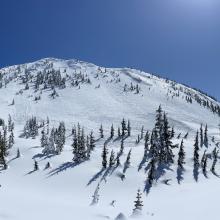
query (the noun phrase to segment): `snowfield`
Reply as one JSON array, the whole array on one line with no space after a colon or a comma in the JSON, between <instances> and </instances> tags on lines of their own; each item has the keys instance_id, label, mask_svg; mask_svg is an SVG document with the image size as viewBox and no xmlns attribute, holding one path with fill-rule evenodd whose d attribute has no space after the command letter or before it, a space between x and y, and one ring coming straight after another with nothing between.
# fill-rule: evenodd
<instances>
[{"instance_id":1,"label":"snowfield","mask_svg":"<svg viewBox=\"0 0 220 220\"><path fill-rule=\"evenodd\" d=\"M10 114L14 123L14 135L15 143L6 158L9 169L0 171L0 196L1 200L0 211L0 219L30 220L59 219L88 220L109 219L113 220L121 213L128 219L133 218L132 214L136 198L137 190L141 190L143 203L142 214L136 217L141 220L151 219L158 220L176 219L181 220L212 219L219 220L220 184L220 179L210 171L212 159L207 160L207 178L200 167L197 183L193 175L193 155L196 132L200 129L201 124L208 125L209 147L200 147L200 161L205 149L210 156L214 148L218 149L218 144L220 140L220 114L219 110L220 103L200 92L174 82L160 78L151 74L128 68L106 68L75 60L64 60L48 58L34 62L0 69L1 76L0 103L0 117L7 123ZM145 132L154 129L156 111L160 105L167 114L170 126L175 128L174 144L180 144L183 137L188 132L188 138L184 140L184 147L186 154L183 179L178 185L177 176L177 163L179 147L172 150L175 154L174 162L158 180L153 183L148 194L145 190L145 186L148 175L147 167L150 160L145 161L139 170L144 152L144 139L136 144L137 137L141 132L142 125ZM42 128L39 129L39 133L34 139L21 137L25 123L31 116L35 116L39 122L50 118L50 130L64 121L66 129L66 140L64 148L61 154L48 156L43 154L40 140ZM89 160L79 164L73 163L72 142L73 144L72 128L78 123L84 127L86 135L93 131L96 142L96 146ZM131 122L131 136L124 140L124 151L120 159L122 165L115 168L102 170L102 154L104 143L108 145L108 159L112 150L119 153L121 141L117 136L117 129L123 118ZM39 72L43 74L52 70L59 71L66 80L64 86L43 88L43 84L35 88L34 83ZM131 148L131 165L124 174L124 179L122 178L125 160ZM99 199L97 205L91 205L94 193L99 184ZM115 137L109 140L111 124L114 124L115 132ZM104 138L100 138L99 130L101 123L104 131ZM34 164L34 159L38 162L39 170L33 172ZM220 164L217 160L216 173L220 175ZM18 147L21 154L21 158L16 158ZM52 167L45 170L45 166L49 161ZM215 107L215 113L211 107L211 105ZM25 89L27 82L29 88ZM77 75L78 81L74 80ZM208 102L208 107L204 105Z\"/></svg>"}]
</instances>

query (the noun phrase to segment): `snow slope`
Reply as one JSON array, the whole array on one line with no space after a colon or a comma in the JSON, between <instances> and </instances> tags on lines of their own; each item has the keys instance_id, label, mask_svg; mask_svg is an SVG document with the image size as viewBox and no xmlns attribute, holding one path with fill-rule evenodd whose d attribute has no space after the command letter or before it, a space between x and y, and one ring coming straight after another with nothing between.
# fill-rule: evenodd
<instances>
[{"instance_id":1,"label":"snow slope","mask_svg":"<svg viewBox=\"0 0 220 220\"><path fill-rule=\"evenodd\" d=\"M219 186L220 180L209 171L207 179L200 171L199 181L195 182L193 178L192 165L193 146L196 131L200 128L200 124L208 124L210 141L214 135L216 142L211 142L208 151L210 153L220 140L220 133L219 129L220 119L218 113L213 113L210 109L199 104L195 99L200 99L214 106L220 106L218 102L200 92L174 82L140 71L127 68L104 68L88 63L75 60L63 60L51 58L47 58L31 63L7 67L0 70L2 77L2 87L0 91L0 118L7 120L9 113L15 123L15 144L8 157L9 168L0 172L0 196L1 200L0 211L0 219L32 220L47 219L57 220L61 218L79 220L114 219L121 211L127 218L131 216L137 189L144 189L147 174L144 169L147 164L138 172L138 167L142 159L144 149L143 141L136 146L135 141L143 125L145 130L152 130L155 120L155 112L160 104L168 116L170 124L175 127L176 135L174 142L179 144L182 139L177 139L177 134L189 132L189 137L184 143L187 156L186 171L182 183L178 184L176 178L176 164L152 187L151 192L147 195L143 193L144 206L141 219L177 219L181 220L190 219L219 219L218 208L220 190ZM32 116L36 116L40 120L44 120L49 116L52 126L57 126L60 121L64 121L67 128L67 139L63 154L48 158L37 158L41 170L33 173L29 173L33 168L33 157L41 153L40 142L40 135L35 139L25 139L20 137L25 121ZM125 153L122 157L123 164L128 152L132 147L131 166L127 171L125 180L121 181L118 174L122 172L122 167L105 176L105 172L101 172L101 153L104 142L109 137L111 123L115 124L115 128L120 125L122 118L131 120L132 136L125 140ZM83 125L87 133L93 130L97 140L99 136L98 130L101 124L103 125L105 138L97 141L95 150L92 154L91 159L77 166L73 166L71 149L72 139L70 135L72 126L78 122ZM43 73L52 69L59 70L67 79L65 88L55 88L58 95L54 100L51 96L51 89L34 88L34 80L39 72ZM76 86L72 86L73 77L77 74L83 74L90 79L91 83L80 83ZM100 183L100 202L95 206L90 206L91 200L98 183ZM115 140L108 143L108 148L118 151L120 146L120 141ZM29 89L25 90L25 85L22 81L25 75L28 75ZM141 91L129 90L131 84L139 86ZM15 159L17 148L21 150L22 158ZM44 170L45 165L49 160L53 167L49 170ZM186 97L192 97L192 105L186 101ZM115 207L110 206L112 200L116 200ZM167 179L171 179L169 185L163 184ZM217 170L220 174L220 166L218 161ZM40 100L34 101L40 95ZM10 104L14 98L14 105ZM126 84L128 89L124 89Z\"/></svg>"}]
</instances>

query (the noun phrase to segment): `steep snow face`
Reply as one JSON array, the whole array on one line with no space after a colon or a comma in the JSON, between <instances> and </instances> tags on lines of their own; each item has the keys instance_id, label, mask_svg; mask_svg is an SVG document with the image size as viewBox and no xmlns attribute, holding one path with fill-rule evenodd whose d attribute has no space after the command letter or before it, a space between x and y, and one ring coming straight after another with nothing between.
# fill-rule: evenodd
<instances>
[{"instance_id":1,"label":"steep snow face","mask_svg":"<svg viewBox=\"0 0 220 220\"><path fill-rule=\"evenodd\" d=\"M177 172L177 157L178 149L175 149L176 156L174 165L155 183L148 196L144 191L142 197L144 205L140 219L206 219L206 215L213 219L218 219L218 211L219 179L209 171L208 179L199 171L199 180L196 184L193 178L192 158L195 135L201 124L208 124L209 146L206 152L210 154L219 141L220 104L216 101L202 93L177 83L157 77L151 74L128 68L106 68L75 60L63 60L51 58L46 58L33 63L18 65L1 69L0 110L0 117L7 121L9 113L15 123L15 143L7 158L9 168L0 172L0 194L1 202L0 218L21 220L32 219L72 219L76 220L115 219L121 212L124 220L131 216L137 189L144 190L147 176L147 168L149 161L143 164L142 169L138 170L143 157L144 143L142 139L138 145L134 143L143 126L145 131L152 131L155 121L155 112L160 104L168 116L170 126L174 126L176 134L173 143L179 144L184 135L189 131L189 137L184 142L187 157L183 182L179 185L176 180ZM40 134L34 139L25 139L20 137L25 123L31 116L36 116L39 121L50 118L50 129L62 121L66 124L66 143L62 154L51 157L36 157L43 151L40 147ZM132 148L131 163L122 182L121 178L123 166L109 173L102 172L101 157L103 144L109 138L111 125L119 126L123 118L131 121L132 135L124 141L125 150L120 162L124 164L128 151ZM93 130L97 140L96 147L89 160L77 166L72 165L72 143L71 128L79 122L84 127L87 133ZM108 150L118 152L120 147L120 140L115 139L107 142ZM100 183L99 200L97 206L90 206L93 194ZM31 173L33 166L33 157L38 161L40 168L37 172ZM104 131L104 139L99 139L99 128L102 123ZM22 158L15 159L17 148L21 150ZM53 167L48 170L43 170L48 161ZM220 167L218 162L216 170L220 172ZM209 168L213 160L209 159L208 166ZM199 155L202 156L204 149L202 148ZM113 206L111 201L115 201Z\"/></svg>"},{"instance_id":2,"label":"steep snow face","mask_svg":"<svg viewBox=\"0 0 220 220\"><path fill-rule=\"evenodd\" d=\"M6 114L11 113L17 121L22 121L33 115L43 118L49 116L51 120L58 121L64 120L67 123L80 122L86 126L93 125L88 128L93 130L102 123L107 125L111 122L118 122L124 117L134 119L134 123L139 125L143 121L153 121L155 109L161 104L164 110L168 113L170 118L178 128L186 127L191 128L193 124L197 125L212 120L211 126L217 127L219 117L211 113L207 107L201 107L204 103L209 102L209 106L219 106L217 102L206 96L182 85L136 70L126 68L122 69L108 69L96 66L92 64L73 60L63 60L48 58L32 63L5 68L0 71L3 76L3 88L5 83L7 87L0 90L0 96L6 105L10 105L14 98L15 106L8 106ZM57 70L65 80L65 85L57 85L55 99L51 97L53 90L49 85L40 84L38 88L35 88L38 73L44 74ZM192 98L193 105L187 103L186 98ZM201 104L197 103L194 98L199 99ZM26 83L30 89L25 89ZM149 123L149 129L153 126ZM50 73L49 77L55 73ZM85 81L89 79L90 83ZM136 87L138 84L138 92ZM39 96L41 100L37 100Z\"/></svg>"}]
</instances>

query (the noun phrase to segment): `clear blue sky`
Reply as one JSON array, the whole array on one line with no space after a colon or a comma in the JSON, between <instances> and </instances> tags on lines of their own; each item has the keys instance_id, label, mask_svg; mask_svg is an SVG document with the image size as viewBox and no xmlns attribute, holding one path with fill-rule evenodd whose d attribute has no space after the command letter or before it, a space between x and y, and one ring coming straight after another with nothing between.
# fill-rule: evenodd
<instances>
[{"instance_id":1,"label":"clear blue sky","mask_svg":"<svg viewBox=\"0 0 220 220\"><path fill-rule=\"evenodd\" d=\"M45 57L74 58L109 67L132 67L154 73L199 88L215 96L220 100L220 4L220 0L0 0L0 67L32 61Z\"/></svg>"}]
</instances>

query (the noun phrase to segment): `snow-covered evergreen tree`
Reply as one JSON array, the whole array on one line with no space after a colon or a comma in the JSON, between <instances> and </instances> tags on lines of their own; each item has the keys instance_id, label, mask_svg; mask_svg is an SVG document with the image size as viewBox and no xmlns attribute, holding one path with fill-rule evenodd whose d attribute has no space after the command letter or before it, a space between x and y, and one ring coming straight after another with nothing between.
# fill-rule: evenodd
<instances>
[{"instance_id":1,"label":"snow-covered evergreen tree","mask_svg":"<svg viewBox=\"0 0 220 220\"><path fill-rule=\"evenodd\" d=\"M135 205L133 206L135 206L133 210L133 214L134 216L142 214L141 213L143 205L142 196L142 195L140 191L140 189L138 189L137 196L136 195L136 200L134 202Z\"/></svg>"},{"instance_id":2,"label":"snow-covered evergreen tree","mask_svg":"<svg viewBox=\"0 0 220 220\"><path fill-rule=\"evenodd\" d=\"M107 147L104 143L104 145L102 153L102 165L105 170L107 167L107 156L108 152Z\"/></svg>"}]
</instances>

